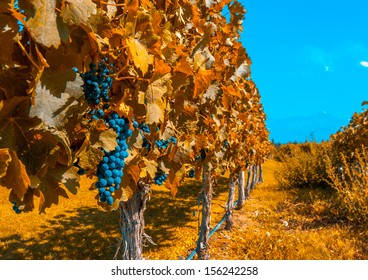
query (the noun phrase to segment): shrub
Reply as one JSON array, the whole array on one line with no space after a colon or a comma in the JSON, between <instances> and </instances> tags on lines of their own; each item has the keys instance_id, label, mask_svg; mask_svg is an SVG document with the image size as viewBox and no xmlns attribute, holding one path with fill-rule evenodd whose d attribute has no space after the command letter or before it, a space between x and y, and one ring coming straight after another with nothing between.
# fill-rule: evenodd
<instances>
[{"instance_id":1,"label":"shrub","mask_svg":"<svg viewBox=\"0 0 368 280\"><path fill-rule=\"evenodd\" d=\"M367 224L368 220L368 148L363 147L355 151L349 161L345 155L341 153L339 158L336 160L342 165L336 165L331 158L327 156L325 159L327 176L329 184L337 191L337 205L340 215L345 218L354 223L361 224Z\"/></svg>"},{"instance_id":2,"label":"shrub","mask_svg":"<svg viewBox=\"0 0 368 280\"><path fill-rule=\"evenodd\" d=\"M275 174L277 180L282 187L295 187L299 188L312 187L330 187L326 180L327 176L324 160L325 156L328 152L329 147L327 143L320 144L314 143L305 143L300 145L290 144L280 150L278 157L283 163L282 167Z\"/></svg>"}]
</instances>

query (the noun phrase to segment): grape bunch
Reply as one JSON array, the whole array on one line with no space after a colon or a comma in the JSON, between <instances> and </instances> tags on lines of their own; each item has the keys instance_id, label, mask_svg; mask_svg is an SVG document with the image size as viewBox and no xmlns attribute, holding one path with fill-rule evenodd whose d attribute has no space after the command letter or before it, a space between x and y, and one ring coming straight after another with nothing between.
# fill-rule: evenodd
<instances>
[{"instance_id":1,"label":"grape bunch","mask_svg":"<svg viewBox=\"0 0 368 280\"><path fill-rule=\"evenodd\" d=\"M112 80L110 76L109 77L110 72L107 67L104 63L98 62L98 69L95 64L93 63L89 64L90 70L84 73L80 73L81 78L82 78L84 83L82 87L85 94L85 98L89 105L99 105L102 99L103 102L109 102L110 98L108 94L109 90L112 86ZM97 117L94 118L103 117L103 110L100 109L91 114ZM109 106L106 103L104 109ZM73 70L77 72L79 70L75 69Z\"/></svg>"},{"instance_id":2,"label":"grape bunch","mask_svg":"<svg viewBox=\"0 0 368 280\"><path fill-rule=\"evenodd\" d=\"M177 142L177 140L173 135L170 139L166 140L155 140L156 145L160 148L165 149L167 148L169 143L173 142L175 145Z\"/></svg>"},{"instance_id":3,"label":"grape bunch","mask_svg":"<svg viewBox=\"0 0 368 280\"><path fill-rule=\"evenodd\" d=\"M144 123L140 123L138 126L138 128L142 130L144 132L150 134L150 129L148 125Z\"/></svg>"},{"instance_id":4,"label":"grape bunch","mask_svg":"<svg viewBox=\"0 0 368 280\"><path fill-rule=\"evenodd\" d=\"M114 111L107 119L107 123L110 127L114 129L118 136L116 140L117 144L118 144L114 151L108 152L105 151L104 156L102 160L97 167L97 171L98 181L95 186L99 191L100 202L107 202L110 206L113 203L114 199L113 197L115 193L114 192L120 188L121 179L123 175L123 171L122 170L125 164L124 160L129 156L128 149L127 140L132 134L132 130L129 129L129 123L127 119L121 117Z\"/></svg>"},{"instance_id":5,"label":"grape bunch","mask_svg":"<svg viewBox=\"0 0 368 280\"><path fill-rule=\"evenodd\" d=\"M165 174L162 170L158 170L155 175L154 179L155 183L156 184L160 186L165 182L168 176L168 174Z\"/></svg>"},{"instance_id":6,"label":"grape bunch","mask_svg":"<svg viewBox=\"0 0 368 280\"><path fill-rule=\"evenodd\" d=\"M16 214L18 214L22 213L22 209L21 211L16 204L16 202L12 202L13 206L14 207L12 207Z\"/></svg>"},{"instance_id":7,"label":"grape bunch","mask_svg":"<svg viewBox=\"0 0 368 280\"><path fill-rule=\"evenodd\" d=\"M143 140L142 147L148 149L149 152L151 148L151 145L147 139L145 138L143 138Z\"/></svg>"},{"instance_id":8,"label":"grape bunch","mask_svg":"<svg viewBox=\"0 0 368 280\"><path fill-rule=\"evenodd\" d=\"M194 178L195 176L195 170L193 169L191 169L188 174L189 179L190 178Z\"/></svg>"}]
</instances>

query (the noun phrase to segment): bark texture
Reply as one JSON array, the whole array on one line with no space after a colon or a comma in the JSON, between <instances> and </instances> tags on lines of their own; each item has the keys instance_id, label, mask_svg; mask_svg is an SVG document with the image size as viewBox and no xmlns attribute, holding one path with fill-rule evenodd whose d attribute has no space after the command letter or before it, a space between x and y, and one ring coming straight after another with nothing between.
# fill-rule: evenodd
<instances>
[{"instance_id":1,"label":"bark texture","mask_svg":"<svg viewBox=\"0 0 368 280\"><path fill-rule=\"evenodd\" d=\"M245 192L245 198L248 198L250 193L251 187L251 182L252 172L252 168L251 164L248 168L247 175L247 182Z\"/></svg>"},{"instance_id":2,"label":"bark texture","mask_svg":"<svg viewBox=\"0 0 368 280\"><path fill-rule=\"evenodd\" d=\"M238 181L238 202L237 207L238 209L242 209L244 205L245 199L245 171L240 171Z\"/></svg>"},{"instance_id":3,"label":"bark texture","mask_svg":"<svg viewBox=\"0 0 368 280\"><path fill-rule=\"evenodd\" d=\"M233 213L234 205L235 193L236 181L232 176L230 180L229 190L228 201L226 209L227 214L225 230L231 230L233 226Z\"/></svg>"},{"instance_id":4,"label":"bark texture","mask_svg":"<svg viewBox=\"0 0 368 280\"><path fill-rule=\"evenodd\" d=\"M122 240L120 248L122 251L122 259L127 260L140 260L144 257L142 256L143 250L143 238L145 237L144 230L145 223L144 220L144 212L146 208L146 204L148 197L150 186L139 181L137 192L129 200L125 202L121 202L119 207L120 211L120 227L122 236Z\"/></svg>"},{"instance_id":5,"label":"bark texture","mask_svg":"<svg viewBox=\"0 0 368 280\"><path fill-rule=\"evenodd\" d=\"M198 259L203 260L209 260L210 256L209 251L209 242L208 244L210 229L211 205L213 192L212 185L212 175L210 171L207 166L204 166L201 199L202 199L202 217L199 235L197 246L197 251Z\"/></svg>"}]
</instances>

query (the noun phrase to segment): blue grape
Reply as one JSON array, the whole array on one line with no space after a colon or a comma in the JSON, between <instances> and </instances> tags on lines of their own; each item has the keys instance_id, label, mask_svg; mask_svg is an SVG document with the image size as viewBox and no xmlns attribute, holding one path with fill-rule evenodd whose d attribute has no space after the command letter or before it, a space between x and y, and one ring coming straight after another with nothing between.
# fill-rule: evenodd
<instances>
[{"instance_id":1,"label":"blue grape","mask_svg":"<svg viewBox=\"0 0 368 280\"><path fill-rule=\"evenodd\" d=\"M162 170L158 170L155 175L154 180L157 185L161 186L166 180L168 176L168 174L165 174Z\"/></svg>"},{"instance_id":2,"label":"blue grape","mask_svg":"<svg viewBox=\"0 0 368 280\"><path fill-rule=\"evenodd\" d=\"M120 188L121 179L123 175L122 169L125 165L124 161L129 155L128 150L128 146L125 140L131 135L131 131L129 128L129 123L127 119L119 116L116 112L112 112L109 116L105 117L105 121L107 122L109 126L113 128L118 135L116 139L117 144L118 144L115 150L108 152L104 151L104 156L99 164L97 168L97 174L99 181L96 185L99 189L99 197L101 202L105 202L111 205L114 200L114 191Z\"/></svg>"},{"instance_id":3,"label":"blue grape","mask_svg":"<svg viewBox=\"0 0 368 280\"><path fill-rule=\"evenodd\" d=\"M190 178L194 178L195 176L195 170L193 169L191 169L188 174L189 179Z\"/></svg>"},{"instance_id":4,"label":"blue grape","mask_svg":"<svg viewBox=\"0 0 368 280\"><path fill-rule=\"evenodd\" d=\"M21 214L22 213L22 209L21 211L16 204L16 202L12 202L13 206L12 208L15 213L17 214Z\"/></svg>"}]
</instances>

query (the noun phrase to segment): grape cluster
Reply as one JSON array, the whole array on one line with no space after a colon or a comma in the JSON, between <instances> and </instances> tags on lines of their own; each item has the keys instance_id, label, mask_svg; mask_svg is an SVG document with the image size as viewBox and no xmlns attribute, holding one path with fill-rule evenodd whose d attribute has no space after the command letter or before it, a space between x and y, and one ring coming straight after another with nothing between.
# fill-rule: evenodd
<instances>
[{"instance_id":1,"label":"grape cluster","mask_svg":"<svg viewBox=\"0 0 368 280\"><path fill-rule=\"evenodd\" d=\"M18 214L22 213L22 209L21 211L16 204L16 202L12 202L13 206L14 207L12 207L16 214Z\"/></svg>"},{"instance_id":2,"label":"grape cluster","mask_svg":"<svg viewBox=\"0 0 368 280\"><path fill-rule=\"evenodd\" d=\"M194 178L195 176L195 170L193 169L191 169L188 174L189 179L190 178Z\"/></svg>"},{"instance_id":3,"label":"grape cluster","mask_svg":"<svg viewBox=\"0 0 368 280\"><path fill-rule=\"evenodd\" d=\"M138 126L138 128L142 130L144 132L150 134L150 129L148 125L144 123L140 123Z\"/></svg>"},{"instance_id":4,"label":"grape cluster","mask_svg":"<svg viewBox=\"0 0 368 280\"><path fill-rule=\"evenodd\" d=\"M102 160L97 167L97 171L98 181L95 186L99 191L100 202L107 202L110 206L114 200L114 191L120 188L120 185L123 174L122 170L125 164L123 160L129 156L128 149L127 138L131 136L132 132L129 128L129 121L125 118L121 118L115 111L106 119L107 123L110 127L114 129L118 136L116 140L117 144L118 144L114 151L108 152L104 151L104 156Z\"/></svg>"},{"instance_id":5,"label":"grape cluster","mask_svg":"<svg viewBox=\"0 0 368 280\"><path fill-rule=\"evenodd\" d=\"M168 174L165 174L162 170L158 170L160 171L157 171L154 178L155 184L159 185L160 186L165 182L168 176Z\"/></svg>"},{"instance_id":6,"label":"grape cluster","mask_svg":"<svg viewBox=\"0 0 368 280\"><path fill-rule=\"evenodd\" d=\"M170 139L166 140L155 140L156 145L160 148L165 149L167 148L169 143L173 142L175 145L177 142L177 140L173 135Z\"/></svg>"},{"instance_id":7,"label":"grape cluster","mask_svg":"<svg viewBox=\"0 0 368 280\"><path fill-rule=\"evenodd\" d=\"M82 87L85 94L85 98L89 105L99 105L101 101L108 102L110 101L110 97L108 96L109 90L112 86L112 80L109 76L110 72L107 67L104 63L98 62L98 70L95 63L91 63L89 66L91 70L84 73L80 73L81 78L82 78L84 83ZM95 118L102 117L97 114L99 110L96 113ZM78 70L74 68L73 70L77 72Z\"/></svg>"},{"instance_id":8,"label":"grape cluster","mask_svg":"<svg viewBox=\"0 0 368 280\"><path fill-rule=\"evenodd\" d=\"M142 147L148 149L149 152L151 148L151 145L147 139L145 138L143 138L143 140Z\"/></svg>"}]
</instances>

